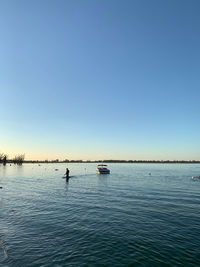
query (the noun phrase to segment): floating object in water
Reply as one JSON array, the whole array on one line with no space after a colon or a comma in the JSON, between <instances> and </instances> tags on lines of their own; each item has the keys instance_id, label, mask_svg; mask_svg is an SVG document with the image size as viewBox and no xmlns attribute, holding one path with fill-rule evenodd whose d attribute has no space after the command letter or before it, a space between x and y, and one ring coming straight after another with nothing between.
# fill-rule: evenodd
<instances>
[{"instance_id":1,"label":"floating object in water","mask_svg":"<svg viewBox=\"0 0 200 267\"><path fill-rule=\"evenodd\" d=\"M151 173L148 174L151 175Z\"/></svg>"},{"instance_id":2,"label":"floating object in water","mask_svg":"<svg viewBox=\"0 0 200 267\"><path fill-rule=\"evenodd\" d=\"M0 240L0 245L2 248L3 249L5 258L8 258L7 250L3 242L1 241Z\"/></svg>"},{"instance_id":3,"label":"floating object in water","mask_svg":"<svg viewBox=\"0 0 200 267\"><path fill-rule=\"evenodd\" d=\"M58 169L55 169L55 171L58 171Z\"/></svg>"},{"instance_id":4,"label":"floating object in water","mask_svg":"<svg viewBox=\"0 0 200 267\"><path fill-rule=\"evenodd\" d=\"M3 189L2 185L1 187L0 185L0 189Z\"/></svg>"},{"instance_id":5,"label":"floating object in water","mask_svg":"<svg viewBox=\"0 0 200 267\"><path fill-rule=\"evenodd\" d=\"M200 176L192 176L192 179L200 179Z\"/></svg>"}]
</instances>

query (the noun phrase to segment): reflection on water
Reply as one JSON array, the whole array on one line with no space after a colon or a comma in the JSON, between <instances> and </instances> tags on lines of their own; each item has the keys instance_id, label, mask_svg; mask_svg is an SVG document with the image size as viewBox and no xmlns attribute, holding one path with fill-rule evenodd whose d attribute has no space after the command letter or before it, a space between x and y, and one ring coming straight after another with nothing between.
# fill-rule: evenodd
<instances>
[{"instance_id":1,"label":"reflection on water","mask_svg":"<svg viewBox=\"0 0 200 267\"><path fill-rule=\"evenodd\" d=\"M38 164L25 164L21 166L13 165L0 166L0 184L3 188L0 192L0 239L1 243L0 250L0 266L120 266L174 266L178 265L185 266L198 266L198 261L200 237L199 229L200 213L200 182L192 180L192 176L200 176L200 170L199 165L183 164L110 164L111 175L96 175L96 164L75 164ZM63 176L67 166L72 176L67 184ZM5 250L8 257L5 257Z\"/></svg>"},{"instance_id":2,"label":"reflection on water","mask_svg":"<svg viewBox=\"0 0 200 267\"><path fill-rule=\"evenodd\" d=\"M23 175L24 167L24 165L10 164L12 165L8 164L5 164L7 165L0 164L0 176L1 174L0 178L3 177L11 177L17 175L15 174L19 175Z\"/></svg>"},{"instance_id":3,"label":"reflection on water","mask_svg":"<svg viewBox=\"0 0 200 267\"><path fill-rule=\"evenodd\" d=\"M104 186L102 187L107 186L107 179L109 179L109 174L101 174L103 175L97 174L98 184L100 186Z\"/></svg>"}]
</instances>

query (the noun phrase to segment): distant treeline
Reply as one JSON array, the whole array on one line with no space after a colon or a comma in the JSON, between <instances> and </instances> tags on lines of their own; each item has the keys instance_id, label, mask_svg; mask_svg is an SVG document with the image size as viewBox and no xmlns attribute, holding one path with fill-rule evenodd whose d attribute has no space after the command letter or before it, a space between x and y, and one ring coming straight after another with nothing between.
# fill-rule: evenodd
<instances>
[{"instance_id":1,"label":"distant treeline","mask_svg":"<svg viewBox=\"0 0 200 267\"><path fill-rule=\"evenodd\" d=\"M21 154L15 155L13 159L9 159L7 154L4 153L0 153L0 163L3 163L5 165L8 163L12 163L20 165L24 162L25 156L25 154Z\"/></svg>"},{"instance_id":2,"label":"distant treeline","mask_svg":"<svg viewBox=\"0 0 200 267\"><path fill-rule=\"evenodd\" d=\"M194 160L187 161L185 160L65 160L61 161L57 159L55 160L46 160L42 161L38 160L34 160L24 161L24 163L191 163L200 163L200 161Z\"/></svg>"},{"instance_id":3,"label":"distant treeline","mask_svg":"<svg viewBox=\"0 0 200 267\"><path fill-rule=\"evenodd\" d=\"M98 163L96 164L103 163L160 163L180 163L178 164L182 163L193 164L200 163L200 160L110 160L70 160L66 159L61 161L62 160L57 159L53 160L47 160L49 159L43 160L26 160L25 162L25 154L19 154L14 156L14 158L10 159L9 159L7 154L1 153L0 154L0 163L3 163L4 165L7 163L12 163L21 165L23 163Z\"/></svg>"}]
</instances>

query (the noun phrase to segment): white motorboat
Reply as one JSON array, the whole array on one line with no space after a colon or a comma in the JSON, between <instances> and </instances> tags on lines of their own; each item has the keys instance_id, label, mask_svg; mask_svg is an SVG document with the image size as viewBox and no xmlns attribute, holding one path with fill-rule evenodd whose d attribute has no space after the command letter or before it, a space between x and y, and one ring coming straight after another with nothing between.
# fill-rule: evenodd
<instances>
[{"instance_id":1,"label":"white motorboat","mask_svg":"<svg viewBox=\"0 0 200 267\"><path fill-rule=\"evenodd\" d=\"M110 171L107 167L107 165L101 164L97 166L97 170L96 170L98 174L110 174Z\"/></svg>"}]
</instances>

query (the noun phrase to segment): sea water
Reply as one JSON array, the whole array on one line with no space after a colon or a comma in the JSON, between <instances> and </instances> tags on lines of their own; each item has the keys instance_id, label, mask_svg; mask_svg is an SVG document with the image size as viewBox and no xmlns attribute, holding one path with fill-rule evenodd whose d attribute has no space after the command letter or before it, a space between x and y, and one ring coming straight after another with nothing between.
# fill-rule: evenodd
<instances>
[{"instance_id":1,"label":"sea water","mask_svg":"<svg viewBox=\"0 0 200 267\"><path fill-rule=\"evenodd\" d=\"M200 164L108 164L111 171L109 175L96 175L96 164L76 163L70 164L24 164L20 166L12 164L0 165L0 188L0 266L85 266L199 266L200 252L200 180L191 177L200 175ZM62 178L67 166L70 170L71 177L68 183Z\"/></svg>"}]
</instances>

